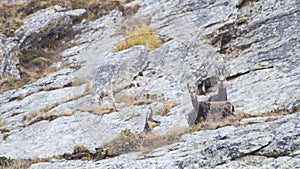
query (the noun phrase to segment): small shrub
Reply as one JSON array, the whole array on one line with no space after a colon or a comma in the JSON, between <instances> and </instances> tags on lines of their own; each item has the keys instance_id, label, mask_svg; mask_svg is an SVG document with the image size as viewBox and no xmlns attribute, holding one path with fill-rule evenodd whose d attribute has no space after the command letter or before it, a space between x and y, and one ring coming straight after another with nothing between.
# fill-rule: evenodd
<instances>
[{"instance_id":1,"label":"small shrub","mask_svg":"<svg viewBox=\"0 0 300 169\"><path fill-rule=\"evenodd\" d=\"M136 45L145 45L149 50L154 49L159 47L162 45L162 41L154 30L147 26L148 25L143 24L142 26L136 26L133 30L132 32L127 32L126 35L127 33L125 40L122 41L117 43L116 47L114 49L115 51L119 51L124 50L128 48L132 47Z\"/></svg>"}]
</instances>

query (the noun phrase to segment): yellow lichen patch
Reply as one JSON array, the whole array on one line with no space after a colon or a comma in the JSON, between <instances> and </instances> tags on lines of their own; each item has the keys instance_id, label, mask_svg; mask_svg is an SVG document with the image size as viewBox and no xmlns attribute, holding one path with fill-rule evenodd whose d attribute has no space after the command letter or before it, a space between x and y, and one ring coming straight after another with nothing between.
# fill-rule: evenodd
<instances>
[{"instance_id":1,"label":"yellow lichen patch","mask_svg":"<svg viewBox=\"0 0 300 169\"><path fill-rule=\"evenodd\" d=\"M147 26L148 25L143 24L142 26L137 26L134 28L132 32L126 32L126 38L122 41L117 43L116 47L114 49L115 51L119 51L132 47L136 45L144 45L150 50L160 47L162 45L162 41L157 34L156 31Z\"/></svg>"}]
</instances>

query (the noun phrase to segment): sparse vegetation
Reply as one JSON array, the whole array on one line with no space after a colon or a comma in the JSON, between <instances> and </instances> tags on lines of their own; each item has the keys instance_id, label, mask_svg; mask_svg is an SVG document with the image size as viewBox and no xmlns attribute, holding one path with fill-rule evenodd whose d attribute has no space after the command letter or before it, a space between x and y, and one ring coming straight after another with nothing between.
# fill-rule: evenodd
<instances>
[{"instance_id":1,"label":"sparse vegetation","mask_svg":"<svg viewBox=\"0 0 300 169\"><path fill-rule=\"evenodd\" d=\"M43 162L49 162L50 158L45 158L33 159L17 160L4 157L0 157L0 168L3 169L25 169L32 165L33 164Z\"/></svg>"},{"instance_id":2,"label":"sparse vegetation","mask_svg":"<svg viewBox=\"0 0 300 169\"><path fill-rule=\"evenodd\" d=\"M169 115L169 111L174 107L178 105L179 105L179 103L172 101L167 100L165 101L164 102L164 106L162 110L161 111L160 115L163 116L168 116Z\"/></svg>"},{"instance_id":3,"label":"sparse vegetation","mask_svg":"<svg viewBox=\"0 0 300 169\"><path fill-rule=\"evenodd\" d=\"M24 85L29 81L25 79L23 80L21 80L15 77L7 77L9 78L5 78L0 80L0 84L1 88L0 89L0 93L2 93L8 90L15 89L16 89Z\"/></svg>"},{"instance_id":4,"label":"sparse vegetation","mask_svg":"<svg viewBox=\"0 0 300 169\"><path fill-rule=\"evenodd\" d=\"M118 42L115 48L114 49L115 51L119 51L124 50L128 48L132 47L136 45L145 45L149 50L154 49L159 47L162 45L162 41L159 37L155 30L150 28L148 25L144 24L140 25L135 26L133 30L128 30L126 33L126 38L122 41Z\"/></svg>"},{"instance_id":5,"label":"sparse vegetation","mask_svg":"<svg viewBox=\"0 0 300 169\"><path fill-rule=\"evenodd\" d=\"M23 120L25 121L29 121L30 122L26 125L28 126L41 121L43 120L52 121L59 117L66 116L70 116L74 113L72 112L63 112L57 115L46 112L34 112L29 115L25 116L23 116Z\"/></svg>"},{"instance_id":6,"label":"sparse vegetation","mask_svg":"<svg viewBox=\"0 0 300 169\"><path fill-rule=\"evenodd\" d=\"M203 129L214 129L222 127L231 125L236 126L240 125L240 122L242 119L252 117L244 112L238 111L234 113L236 115L227 116L227 117L223 119L218 121L212 120L202 121L196 125L195 125L191 128L191 132L197 131Z\"/></svg>"},{"instance_id":7,"label":"sparse vegetation","mask_svg":"<svg viewBox=\"0 0 300 169\"><path fill-rule=\"evenodd\" d=\"M81 145L78 145L74 147L73 151L74 152L70 154L68 153L61 155L57 156L60 158L63 158L67 160L81 160L85 161L90 160L99 160L115 156L113 155L107 150L102 149L100 148L96 148L96 152L94 153L89 151L88 148L85 147Z\"/></svg>"},{"instance_id":8,"label":"sparse vegetation","mask_svg":"<svg viewBox=\"0 0 300 169\"><path fill-rule=\"evenodd\" d=\"M115 102L118 103L117 108L127 107L129 106L136 105L140 105L151 104L153 102L155 98L151 97L149 97L149 95L142 92L143 93L138 94L134 93L127 93L118 95L114 95Z\"/></svg>"},{"instance_id":9,"label":"sparse vegetation","mask_svg":"<svg viewBox=\"0 0 300 169\"><path fill-rule=\"evenodd\" d=\"M104 0L100 1L94 0L40 0L42 1L34 0L28 0L30 1L21 2L17 1L12 3L0 3L0 32L2 32L8 36L14 36L14 32L23 25L23 18L39 10L58 4L73 9L85 8L87 11L84 16L78 18L73 21L73 25L79 22L83 19L92 20L100 17L115 9L120 10L125 15L129 15L134 13L139 9L138 5L131 7L126 7L125 4L130 1L122 1L122 2L110 0ZM65 62L60 58L59 54L64 48L69 47L69 44L65 44L58 42L67 39L71 39L77 32L72 32L71 25L60 30L60 32L55 32L55 34L59 35L57 39L53 39L54 36L43 37L43 41L37 46L21 49L15 52L14 56L19 62L18 68L21 74L21 79L17 79L19 78L1 80L0 83L1 86L0 93L22 86L59 69L55 67L48 67L55 62Z\"/></svg>"},{"instance_id":10,"label":"sparse vegetation","mask_svg":"<svg viewBox=\"0 0 300 169\"><path fill-rule=\"evenodd\" d=\"M116 109L114 105L98 105L92 108L94 109L92 110L95 114L100 115L108 114L116 111Z\"/></svg>"},{"instance_id":11,"label":"sparse vegetation","mask_svg":"<svg viewBox=\"0 0 300 169\"><path fill-rule=\"evenodd\" d=\"M107 150L112 153L110 154L116 155L120 155L131 152L140 151L145 152L162 146L171 144L179 141L180 136L185 133L187 132L187 130L177 131L170 132L165 134L152 134L138 133L140 134L133 133L129 130L127 129L122 132L120 136L108 143L100 147L103 149Z\"/></svg>"},{"instance_id":12,"label":"sparse vegetation","mask_svg":"<svg viewBox=\"0 0 300 169\"><path fill-rule=\"evenodd\" d=\"M104 0L100 1L96 0L30 0L26 2L2 3L0 5L0 32L2 32L8 36L14 36L14 31L18 29L23 23L22 19L27 16L39 10L44 9L48 7L60 4L64 6L70 7L73 9L86 9L87 11L86 16L85 14L86 19L91 20L101 17L103 15L107 14L111 11L115 9L120 10L124 15L128 15L133 14L139 9L138 5L131 7L125 7L124 4L130 1L123 2L111 0Z\"/></svg>"}]
</instances>

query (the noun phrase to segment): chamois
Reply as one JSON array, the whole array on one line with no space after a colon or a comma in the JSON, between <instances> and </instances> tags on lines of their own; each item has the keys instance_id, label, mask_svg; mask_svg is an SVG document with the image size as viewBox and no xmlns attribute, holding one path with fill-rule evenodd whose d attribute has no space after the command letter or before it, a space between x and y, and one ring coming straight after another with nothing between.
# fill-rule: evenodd
<instances>
[{"instance_id":1,"label":"chamois","mask_svg":"<svg viewBox=\"0 0 300 169\"><path fill-rule=\"evenodd\" d=\"M151 132L153 128L160 125L160 121L155 120L152 118L153 114L153 112L151 108L150 109L151 111L147 113L146 120L144 128L144 132L147 133Z\"/></svg>"},{"instance_id":2,"label":"chamois","mask_svg":"<svg viewBox=\"0 0 300 169\"><path fill-rule=\"evenodd\" d=\"M192 103L195 111L197 114L196 120L195 120L194 124L197 125L200 121L202 118L205 122L206 121L209 115L214 115L221 116L221 118L224 118L230 115L235 115L233 114L234 110L234 107L230 102L226 101L198 101L197 96L197 87L193 86L191 86L188 84L187 86L190 94ZM227 97L227 92L226 95Z\"/></svg>"},{"instance_id":3,"label":"chamois","mask_svg":"<svg viewBox=\"0 0 300 169\"><path fill-rule=\"evenodd\" d=\"M216 72L218 76L218 84L217 82L218 87L218 91L216 95L211 96L208 100L209 101L228 101L227 97L226 80L227 70L226 72L225 68L220 68L216 70Z\"/></svg>"}]
</instances>

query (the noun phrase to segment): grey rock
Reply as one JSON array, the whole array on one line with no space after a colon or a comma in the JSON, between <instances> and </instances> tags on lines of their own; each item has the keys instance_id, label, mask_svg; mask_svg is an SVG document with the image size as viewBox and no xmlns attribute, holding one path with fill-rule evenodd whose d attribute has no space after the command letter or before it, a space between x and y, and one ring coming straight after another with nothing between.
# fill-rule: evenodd
<instances>
[{"instance_id":1,"label":"grey rock","mask_svg":"<svg viewBox=\"0 0 300 169\"><path fill-rule=\"evenodd\" d=\"M79 145L84 146L92 150L97 147L102 143L109 141L108 138L114 138L115 132L108 127L102 119L101 116L97 116L89 113L76 113L75 115L68 117L61 117L56 119L52 121L46 121L44 120L38 123L33 124L9 136L6 140L1 142L1 156L17 158L21 159L50 157L59 154L67 153L71 153L74 147Z\"/></svg>"},{"instance_id":2,"label":"grey rock","mask_svg":"<svg viewBox=\"0 0 300 169\"><path fill-rule=\"evenodd\" d=\"M15 36L11 38L7 38L5 41L1 38L2 43L0 45L0 68L1 72L0 79L11 77L20 78L19 71L16 66L17 63L13 60L13 56L15 52L25 49L31 48L35 49L49 42L49 40L54 40L58 39L59 30L67 26L72 26L72 21L85 13L85 9L81 9L68 11L64 8L59 6L54 6L46 9L41 10L31 15L23 20L24 24L15 32Z\"/></svg>"},{"instance_id":3,"label":"grey rock","mask_svg":"<svg viewBox=\"0 0 300 169\"><path fill-rule=\"evenodd\" d=\"M100 60L101 64L98 68L95 79L95 87L99 88L104 86L109 83L114 83L115 90L119 91L125 88L131 84L131 81L137 73L141 71L146 64L147 59L146 54L146 48L141 46L140 47L136 47L123 51L117 53L103 58ZM118 85L123 85L121 86Z\"/></svg>"},{"instance_id":4,"label":"grey rock","mask_svg":"<svg viewBox=\"0 0 300 169\"><path fill-rule=\"evenodd\" d=\"M17 38L19 39L19 43L18 47L19 49L31 47L35 47L39 46L43 44L44 40L50 38L47 36L51 36L51 38L56 39L57 34L59 29L71 24L73 19L85 13L84 9L73 10L69 11L61 6L55 6L45 9L41 10L35 13L29 17L23 20L24 25L18 29L15 33Z\"/></svg>"},{"instance_id":5,"label":"grey rock","mask_svg":"<svg viewBox=\"0 0 300 169\"><path fill-rule=\"evenodd\" d=\"M2 37L0 40L0 79L5 79L3 78L11 77L20 78L19 73L19 72L13 59L11 56L10 52L7 48L2 41L3 41Z\"/></svg>"},{"instance_id":6,"label":"grey rock","mask_svg":"<svg viewBox=\"0 0 300 169\"><path fill-rule=\"evenodd\" d=\"M259 117L244 119L236 126L228 126L210 130L205 129L183 135L177 143L160 147L147 152L136 152L98 161L75 161L56 160L32 165L31 168L231 168L299 168L299 91L299 45L299 40L295 35L299 34L298 24L299 4L296 0L282 2L269 0L265 1L238 1L234 0L208 1L151 1L137 0L141 7L134 17L146 18L151 27L155 28L160 36L170 38L160 47L150 51L143 46L137 46L118 52L113 51L114 46L125 37L117 32L125 19L119 11L114 11L94 21L81 23L77 28L83 31L72 40L73 47L62 52L62 57L69 63L71 68L58 71L22 88L6 92L0 95L0 117L10 122L2 126L11 129L10 136L0 142L0 155L16 158L50 157L57 154L70 153L75 145L83 144L91 150L116 137L123 130L128 129L137 134L143 130L146 115L152 107L154 111L154 119L161 121L161 125L153 129L153 134L162 134L186 129L194 114L190 98L186 87L187 83L200 83L209 77L215 76L215 68L223 64L228 71L227 84L228 100L234 104L237 110L258 116L262 113L273 111L273 113L286 109L292 114L267 117ZM65 111L72 111L73 115L59 117L51 121L43 120L30 125L22 120L23 116L52 104L59 104L46 113L57 115ZM54 7L48 9L53 17L68 24L75 15ZM22 34L20 29L19 36L24 45L34 45L35 40L39 43L39 35ZM116 110L104 115L95 113L92 107L106 104L116 106ZM168 117L159 115L165 101L178 102L177 106L170 108ZM126 94L136 97L145 97L152 99L151 103L132 104ZM54 30L62 25L58 22L39 24L29 18L27 22L49 26ZM70 82L81 78L88 79L83 84L71 87ZM206 101L212 92L198 98ZM68 100L68 95L78 96L79 98ZM7 41L13 42L19 39L6 39ZM15 149L15 145L21 145L21 149ZM20 114L11 116L20 109ZM9 49L15 47L14 43L12 43ZM16 99L23 95L24 99ZM67 16L65 21L61 16ZM91 109L85 111L85 106ZM48 91L42 88L53 89Z\"/></svg>"},{"instance_id":7,"label":"grey rock","mask_svg":"<svg viewBox=\"0 0 300 169\"><path fill-rule=\"evenodd\" d=\"M299 165L299 155L293 156L283 156L273 157L258 155L260 152L264 152L266 147L279 143L280 141L275 134L279 130L286 125L284 122L290 121L292 129L298 122L298 117L300 113L296 113L285 117L285 119L281 119L271 122L265 124L267 128L256 128L252 125L233 127L230 126L217 129L218 130L208 130L196 132L189 134L183 135L178 143L161 147L153 150L141 156L139 153L128 154L96 162L71 161L60 161L49 163L35 164L30 168L55 167L67 167L71 165L79 166L79 168L122 168L126 167L133 168L145 167L150 168L219 168L227 167L232 168L236 167L247 168L272 168L289 166L296 169ZM281 133L287 137L291 134L283 132ZM289 154L290 149L284 149L285 153ZM294 145L289 144L285 146L292 148ZM293 151L298 151L294 149Z\"/></svg>"}]
</instances>

